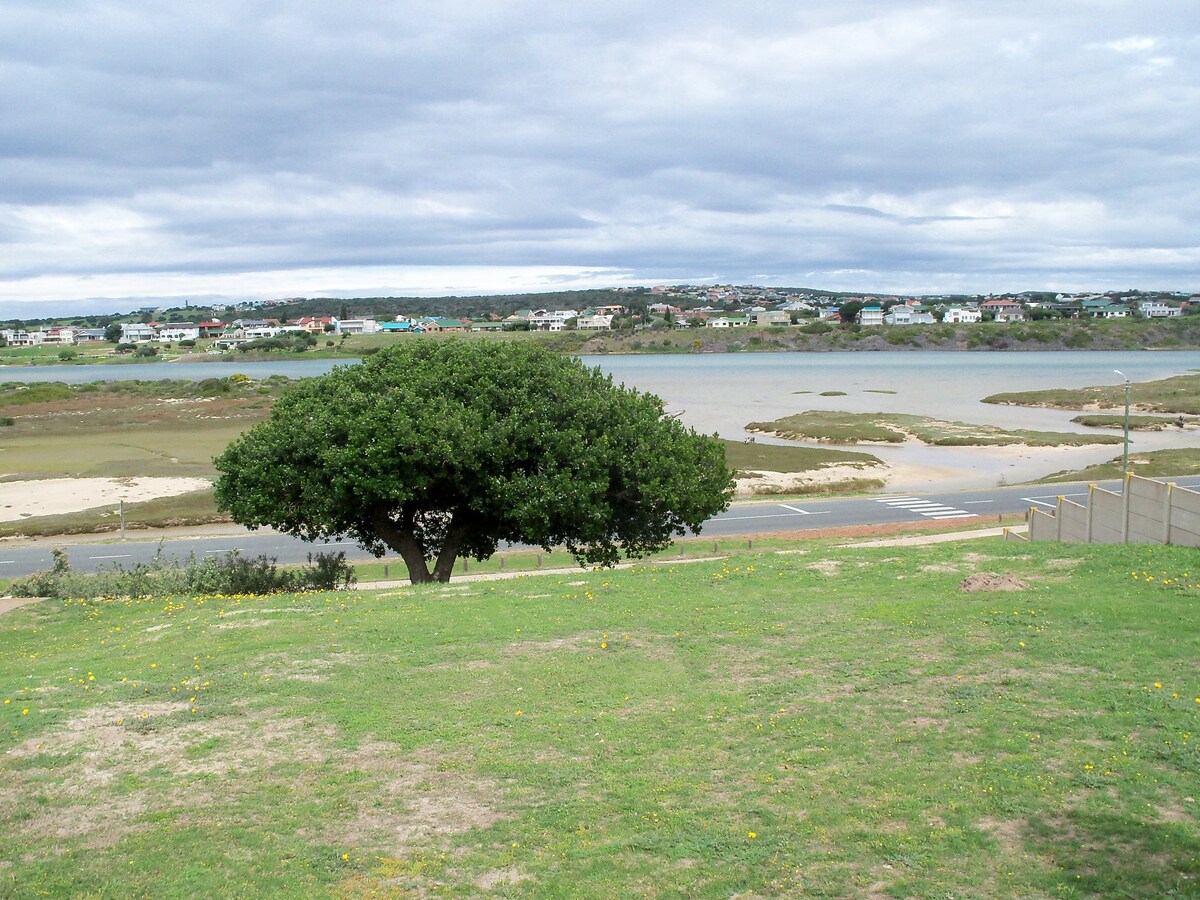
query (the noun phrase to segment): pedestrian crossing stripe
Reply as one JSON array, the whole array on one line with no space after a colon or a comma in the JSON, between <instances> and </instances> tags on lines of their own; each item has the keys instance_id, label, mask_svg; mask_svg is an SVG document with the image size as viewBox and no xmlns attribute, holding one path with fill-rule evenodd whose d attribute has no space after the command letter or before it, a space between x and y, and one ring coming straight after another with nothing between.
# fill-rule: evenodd
<instances>
[{"instance_id":1,"label":"pedestrian crossing stripe","mask_svg":"<svg viewBox=\"0 0 1200 900\"><path fill-rule=\"evenodd\" d=\"M977 514L954 507L915 497L902 497L898 498L877 498L876 501L895 508L910 511L925 517L935 519L951 519L977 517Z\"/></svg>"}]
</instances>

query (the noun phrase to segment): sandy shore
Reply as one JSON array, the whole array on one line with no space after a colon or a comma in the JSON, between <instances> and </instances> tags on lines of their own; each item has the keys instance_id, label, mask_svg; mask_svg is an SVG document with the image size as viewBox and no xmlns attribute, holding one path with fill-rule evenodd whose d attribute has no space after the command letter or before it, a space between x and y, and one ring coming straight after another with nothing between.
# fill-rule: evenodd
<instances>
[{"instance_id":1,"label":"sandy shore","mask_svg":"<svg viewBox=\"0 0 1200 900\"><path fill-rule=\"evenodd\" d=\"M118 504L121 500L131 503L207 489L211 486L208 480L200 478L139 477L135 478L57 478L0 482L0 521L12 521L37 516L55 515Z\"/></svg>"},{"instance_id":2,"label":"sandy shore","mask_svg":"<svg viewBox=\"0 0 1200 900\"><path fill-rule=\"evenodd\" d=\"M888 462L873 466L850 465L830 465L810 472L788 473L760 470L749 470L753 473L748 477L737 479L735 496L741 499L758 495L794 492L802 493L807 489L855 479L877 479L883 481L886 490L904 490L911 486L933 483L948 476L952 471L939 466L896 462Z\"/></svg>"}]
</instances>

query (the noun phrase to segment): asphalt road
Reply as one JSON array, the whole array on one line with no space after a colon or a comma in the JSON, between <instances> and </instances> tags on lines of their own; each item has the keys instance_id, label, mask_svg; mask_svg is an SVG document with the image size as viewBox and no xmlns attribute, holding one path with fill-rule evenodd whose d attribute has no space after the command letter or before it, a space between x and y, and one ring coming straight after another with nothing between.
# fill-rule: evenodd
<instances>
[{"instance_id":1,"label":"asphalt road","mask_svg":"<svg viewBox=\"0 0 1200 900\"><path fill-rule=\"evenodd\" d=\"M702 535L719 537L916 521L936 521L968 527L985 524L1001 515L1025 513L1031 506L1054 508L1059 495L1083 502L1088 492L1088 482L1056 485L1016 486L961 492L874 495L850 498L737 504L705 524ZM265 555L283 564L305 562L309 552L344 550L349 560L373 558L351 541L312 545L289 536L266 531L235 530L218 536L171 536L149 539L134 532L126 539L83 540L77 537L31 542L0 542L0 577L20 577L50 566L53 547L66 548L73 569L91 573L101 568L151 562L160 552L164 559L237 552L250 557ZM1200 477L1174 479L1181 487L1200 488ZM1120 491L1120 481L1101 483L1108 490Z\"/></svg>"}]
</instances>

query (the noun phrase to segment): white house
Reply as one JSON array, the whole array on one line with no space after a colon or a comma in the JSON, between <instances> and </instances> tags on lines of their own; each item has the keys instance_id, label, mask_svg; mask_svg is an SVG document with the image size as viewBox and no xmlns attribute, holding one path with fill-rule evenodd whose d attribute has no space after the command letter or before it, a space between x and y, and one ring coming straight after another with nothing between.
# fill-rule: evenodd
<instances>
[{"instance_id":1,"label":"white house","mask_svg":"<svg viewBox=\"0 0 1200 900\"><path fill-rule=\"evenodd\" d=\"M611 330L612 315L594 315L581 317L577 321L577 326L579 330Z\"/></svg>"},{"instance_id":2,"label":"white house","mask_svg":"<svg viewBox=\"0 0 1200 900\"><path fill-rule=\"evenodd\" d=\"M197 340L200 336L200 329L198 325L187 323L167 323L160 327L157 339L161 342L168 343L186 340Z\"/></svg>"},{"instance_id":3,"label":"white house","mask_svg":"<svg viewBox=\"0 0 1200 900\"><path fill-rule=\"evenodd\" d=\"M994 321L999 323L1016 322L1023 322L1027 319L1023 309L1000 309L996 311Z\"/></svg>"},{"instance_id":4,"label":"white house","mask_svg":"<svg viewBox=\"0 0 1200 900\"><path fill-rule=\"evenodd\" d=\"M945 310L943 321L944 323L955 324L968 324L979 323L982 318L982 313L978 308L960 307L951 307Z\"/></svg>"},{"instance_id":5,"label":"white house","mask_svg":"<svg viewBox=\"0 0 1200 900\"><path fill-rule=\"evenodd\" d=\"M157 339L157 329L154 325L142 323L122 323L121 329L120 343L139 343L153 341Z\"/></svg>"},{"instance_id":6,"label":"white house","mask_svg":"<svg viewBox=\"0 0 1200 900\"><path fill-rule=\"evenodd\" d=\"M891 307L883 316L883 323L889 325L933 324L935 320L932 314L924 310L917 310L910 306L902 304Z\"/></svg>"},{"instance_id":7,"label":"white house","mask_svg":"<svg viewBox=\"0 0 1200 900\"><path fill-rule=\"evenodd\" d=\"M264 324L252 324L244 325L241 329L241 336L246 339L251 340L275 337L282 330L279 326Z\"/></svg>"},{"instance_id":8,"label":"white house","mask_svg":"<svg viewBox=\"0 0 1200 900\"><path fill-rule=\"evenodd\" d=\"M572 310L558 310L552 311L540 310L532 313L528 318L530 330L553 331L562 331L565 327L566 322L570 319L578 319L578 311Z\"/></svg>"},{"instance_id":9,"label":"white house","mask_svg":"<svg viewBox=\"0 0 1200 900\"><path fill-rule=\"evenodd\" d=\"M857 321L860 325L867 326L881 326L884 322L884 316L882 308L877 306L864 306L857 315Z\"/></svg>"},{"instance_id":10,"label":"white house","mask_svg":"<svg viewBox=\"0 0 1200 900\"><path fill-rule=\"evenodd\" d=\"M1182 308L1178 306L1172 306L1160 301L1141 301L1138 305L1138 311L1140 315L1147 318L1158 317L1172 317L1182 315Z\"/></svg>"},{"instance_id":11,"label":"white house","mask_svg":"<svg viewBox=\"0 0 1200 900\"><path fill-rule=\"evenodd\" d=\"M745 327L749 325L749 317L744 315L727 315L721 316L709 317L706 322L706 327L713 328L730 328Z\"/></svg>"},{"instance_id":12,"label":"white house","mask_svg":"<svg viewBox=\"0 0 1200 900\"><path fill-rule=\"evenodd\" d=\"M368 318L362 318L360 319L348 319L337 321L337 329L339 333L346 334L373 334L378 332L382 329L376 320Z\"/></svg>"},{"instance_id":13,"label":"white house","mask_svg":"<svg viewBox=\"0 0 1200 900\"><path fill-rule=\"evenodd\" d=\"M75 343L75 329L69 326L64 326L43 329L42 344L70 345Z\"/></svg>"},{"instance_id":14,"label":"white house","mask_svg":"<svg viewBox=\"0 0 1200 900\"><path fill-rule=\"evenodd\" d=\"M44 333L40 331L30 331L23 329L7 329L0 333L4 336L8 345L13 346L33 346L40 345L44 339Z\"/></svg>"}]
</instances>

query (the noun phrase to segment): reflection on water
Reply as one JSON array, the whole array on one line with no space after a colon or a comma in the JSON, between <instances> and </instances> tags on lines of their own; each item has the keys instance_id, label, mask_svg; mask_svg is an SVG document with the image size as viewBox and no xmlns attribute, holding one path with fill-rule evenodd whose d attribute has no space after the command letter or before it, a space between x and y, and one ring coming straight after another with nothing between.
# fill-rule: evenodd
<instances>
[{"instance_id":1,"label":"reflection on water","mask_svg":"<svg viewBox=\"0 0 1200 900\"><path fill-rule=\"evenodd\" d=\"M1113 369L1121 369L1136 383L1200 369L1200 351L1066 352L867 352L650 355L586 357L586 361L612 375L617 382L658 394L685 422L701 431L743 440L747 422L766 421L810 409L910 413L1003 427L1053 431L1088 432L1070 421L1074 412L999 406L980 403L983 397L997 392L1121 383ZM1056 471L1111 459L1120 447L1053 450L992 450L980 448L935 448L907 445L868 449L886 461L936 469L892 485L909 489L931 486L973 487L1028 480ZM345 360L284 360L268 362L164 363L142 365L2 368L2 382L56 380L71 383L125 379L201 379L243 373L259 379L278 374L297 379L326 373ZM1134 434L1133 448L1140 450L1200 446L1200 431L1171 431ZM828 391L845 392L838 396L819 396Z\"/></svg>"}]
</instances>

